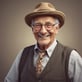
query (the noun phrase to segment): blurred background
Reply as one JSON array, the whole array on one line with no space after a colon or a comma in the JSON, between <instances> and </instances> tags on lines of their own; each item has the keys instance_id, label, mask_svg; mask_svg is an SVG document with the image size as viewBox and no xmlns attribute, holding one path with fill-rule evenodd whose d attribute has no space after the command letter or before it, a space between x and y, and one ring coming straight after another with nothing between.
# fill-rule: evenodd
<instances>
[{"instance_id":1,"label":"blurred background","mask_svg":"<svg viewBox=\"0 0 82 82\"><path fill-rule=\"evenodd\" d=\"M36 43L36 42L32 33L31 28L28 27L25 23L24 18L26 14L33 10L33 9L37 3L45 1L48 1L52 3L56 6L56 9L63 11L66 15L66 20L64 25L60 30L58 36L57 34L57 39L63 44L73 48L76 48L82 57L82 8L81 10L82 6L82 0L0 0L0 82L3 82L3 80L10 68L13 62L16 57L18 52L25 47L33 44Z\"/></svg>"}]
</instances>

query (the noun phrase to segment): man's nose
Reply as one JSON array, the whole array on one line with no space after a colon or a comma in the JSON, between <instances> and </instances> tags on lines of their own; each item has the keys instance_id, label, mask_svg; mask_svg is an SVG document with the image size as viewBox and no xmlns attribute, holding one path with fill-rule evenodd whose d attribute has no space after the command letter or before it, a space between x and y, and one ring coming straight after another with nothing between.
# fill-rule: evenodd
<instances>
[{"instance_id":1,"label":"man's nose","mask_svg":"<svg viewBox=\"0 0 82 82\"><path fill-rule=\"evenodd\" d=\"M42 25L40 32L43 33L43 34L47 32L46 27L45 29L45 25Z\"/></svg>"}]
</instances>

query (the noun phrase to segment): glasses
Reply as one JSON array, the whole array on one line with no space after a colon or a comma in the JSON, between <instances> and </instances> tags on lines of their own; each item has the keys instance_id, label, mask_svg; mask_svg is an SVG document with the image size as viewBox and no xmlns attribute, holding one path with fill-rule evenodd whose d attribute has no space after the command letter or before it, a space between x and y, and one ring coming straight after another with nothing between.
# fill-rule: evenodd
<instances>
[{"instance_id":1,"label":"glasses","mask_svg":"<svg viewBox=\"0 0 82 82\"><path fill-rule=\"evenodd\" d=\"M59 23L51 24L53 23L40 24L42 23L34 23L33 25L32 23L32 28L36 31L40 31L43 26L44 26L46 30L52 30L55 25Z\"/></svg>"}]
</instances>

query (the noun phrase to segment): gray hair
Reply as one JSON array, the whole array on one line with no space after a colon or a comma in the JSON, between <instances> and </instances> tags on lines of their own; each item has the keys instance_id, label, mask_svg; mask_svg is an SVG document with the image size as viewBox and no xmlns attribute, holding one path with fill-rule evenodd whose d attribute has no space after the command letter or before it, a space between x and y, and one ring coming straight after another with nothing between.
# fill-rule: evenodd
<instances>
[{"instance_id":1,"label":"gray hair","mask_svg":"<svg viewBox=\"0 0 82 82\"><path fill-rule=\"evenodd\" d=\"M56 24L60 24L59 20L56 18L55 21Z\"/></svg>"},{"instance_id":2,"label":"gray hair","mask_svg":"<svg viewBox=\"0 0 82 82\"><path fill-rule=\"evenodd\" d=\"M55 18L55 24L60 25L59 19L57 18ZM34 23L34 20L31 21L31 27Z\"/></svg>"}]
</instances>

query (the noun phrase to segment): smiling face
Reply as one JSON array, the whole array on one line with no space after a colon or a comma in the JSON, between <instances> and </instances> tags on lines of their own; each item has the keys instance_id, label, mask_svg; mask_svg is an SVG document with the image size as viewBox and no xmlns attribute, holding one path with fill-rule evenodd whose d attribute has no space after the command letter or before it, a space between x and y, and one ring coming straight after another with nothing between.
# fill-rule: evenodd
<instances>
[{"instance_id":1,"label":"smiling face","mask_svg":"<svg viewBox=\"0 0 82 82\"><path fill-rule=\"evenodd\" d=\"M56 21L56 19L50 16L39 16L41 17L37 17L33 20L32 25L33 23L32 30L34 35L36 40L37 40L37 42L39 45L40 49L47 49L53 42L55 38L57 33L58 33L59 28L59 24L55 23Z\"/></svg>"}]
</instances>

